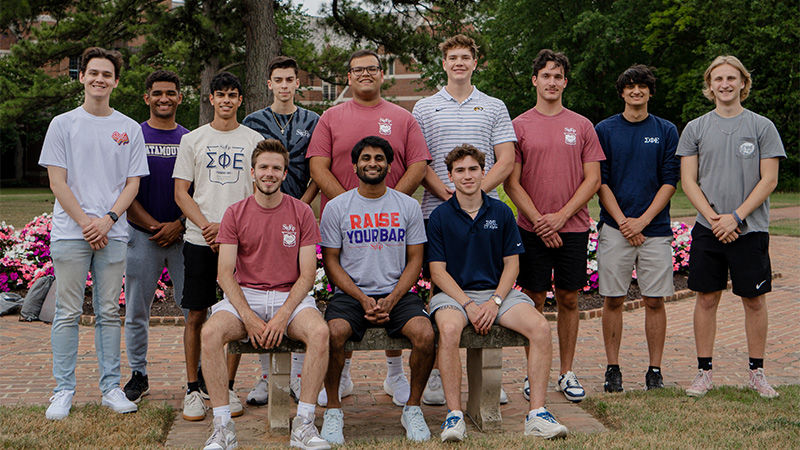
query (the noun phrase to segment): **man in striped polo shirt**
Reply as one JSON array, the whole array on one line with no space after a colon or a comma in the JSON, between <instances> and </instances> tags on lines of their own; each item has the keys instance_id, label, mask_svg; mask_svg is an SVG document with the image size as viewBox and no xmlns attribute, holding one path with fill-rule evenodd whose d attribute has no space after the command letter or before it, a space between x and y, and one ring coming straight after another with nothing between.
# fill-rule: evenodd
<instances>
[{"instance_id":1,"label":"man in striped polo shirt","mask_svg":"<svg viewBox=\"0 0 800 450\"><path fill-rule=\"evenodd\" d=\"M448 78L447 85L434 95L419 101L414 107L413 114L421 128L432 157L432 163L428 166L426 175L422 183L425 189L422 203L423 217L427 228L428 219L435 208L452 197L454 190L453 182L449 181L445 158L453 148L463 144L469 144L479 149L485 156L485 176L482 182L482 190L495 199L499 197L495 189L510 174L514 164L514 144L517 139L505 104L500 100L484 94L471 84L471 77L477 66L477 46L472 38L459 34L444 41L439 46L443 56L443 66ZM427 404L441 405L445 403L438 370L434 368L422 401ZM427 249L423 272L428 278ZM501 403L507 403L506 391L501 391Z\"/></svg>"}]
</instances>

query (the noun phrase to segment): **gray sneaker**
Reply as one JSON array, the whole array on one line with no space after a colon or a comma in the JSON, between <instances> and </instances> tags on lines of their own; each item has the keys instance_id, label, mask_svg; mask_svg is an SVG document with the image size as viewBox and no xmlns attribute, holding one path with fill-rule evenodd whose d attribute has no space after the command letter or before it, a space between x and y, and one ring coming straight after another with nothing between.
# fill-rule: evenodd
<instances>
[{"instance_id":1,"label":"gray sneaker","mask_svg":"<svg viewBox=\"0 0 800 450\"><path fill-rule=\"evenodd\" d=\"M446 400L444 395L440 373L438 369L433 369L430 375L422 396L422 402L427 405L433 405L438 406L446 404Z\"/></svg>"},{"instance_id":2,"label":"gray sneaker","mask_svg":"<svg viewBox=\"0 0 800 450\"><path fill-rule=\"evenodd\" d=\"M215 417L213 423L213 432L212 434L205 444L204 450L225 450L235 448L239 445L236 438L236 431L234 422L231 420L228 421L227 425L223 426L221 417Z\"/></svg>"},{"instance_id":3,"label":"gray sneaker","mask_svg":"<svg viewBox=\"0 0 800 450\"><path fill-rule=\"evenodd\" d=\"M431 434L426 422L422 411L419 406L405 406L401 418L401 423L406 430L406 435L408 439L417 442L427 441L431 438Z\"/></svg>"},{"instance_id":4,"label":"gray sneaker","mask_svg":"<svg viewBox=\"0 0 800 450\"><path fill-rule=\"evenodd\" d=\"M324 414L324 420L321 432L321 437L329 443L336 445L344 445L343 430L343 413L341 409L337 408L333 408L331 409L327 409Z\"/></svg>"},{"instance_id":5,"label":"gray sneaker","mask_svg":"<svg viewBox=\"0 0 800 450\"><path fill-rule=\"evenodd\" d=\"M535 415L526 417L524 434L527 436L531 435L548 439L567 436L568 431L566 427L557 422L557 421L548 410L546 410Z\"/></svg>"},{"instance_id":6,"label":"gray sneaker","mask_svg":"<svg viewBox=\"0 0 800 450\"><path fill-rule=\"evenodd\" d=\"M305 449L319 449L326 450L331 448L330 444L322 438L312 420L309 420L300 416L296 416L292 422L292 429L290 441L290 446Z\"/></svg>"}]
</instances>

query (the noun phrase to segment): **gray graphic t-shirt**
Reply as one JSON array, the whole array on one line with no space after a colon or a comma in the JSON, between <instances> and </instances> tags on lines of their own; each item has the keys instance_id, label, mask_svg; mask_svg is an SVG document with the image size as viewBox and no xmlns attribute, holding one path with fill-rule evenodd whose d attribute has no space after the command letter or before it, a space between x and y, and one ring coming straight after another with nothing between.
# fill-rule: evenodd
<instances>
[{"instance_id":1,"label":"gray graphic t-shirt","mask_svg":"<svg viewBox=\"0 0 800 450\"><path fill-rule=\"evenodd\" d=\"M393 290L406 266L406 246L421 244L427 242L420 205L416 200L404 194L388 188L384 195L376 199L371 199L361 196L356 188L338 196L328 203L322 215L320 226L323 247L340 249L340 264L363 293L370 296L389 293ZM337 293L343 292L337 288Z\"/></svg>"},{"instance_id":2,"label":"gray graphic t-shirt","mask_svg":"<svg viewBox=\"0 0 800 450\"><path fill-rule=\"evenodd\" d=\"M698 156L698 184L713 210L719 214L729 214L742 204L760 180L760 160L774 157L785 158L785 151L780 137L774 125L769 119L745 109L741 114L732 118L724 118L712 111L688 123L681 136L676 154L680 156ZM740 227L742 234L750 232L768 232L769 222L769 198L748 216ZM699 212L696 221L708 228L712 227Z\"/></svg>"}]
</instances>

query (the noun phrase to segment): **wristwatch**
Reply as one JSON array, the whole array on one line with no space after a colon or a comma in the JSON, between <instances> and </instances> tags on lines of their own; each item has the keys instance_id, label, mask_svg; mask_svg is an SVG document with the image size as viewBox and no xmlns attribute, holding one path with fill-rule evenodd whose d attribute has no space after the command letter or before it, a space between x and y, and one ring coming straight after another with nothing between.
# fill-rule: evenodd
<instances>
[{"instance_id":1,"label":"wristwatch","mask_svg":"<svg viewBox=\"0 0 800 450\"><path fill-rule=\"evenodd\" d=\"M498 307L502 304L503 300L499 295L495 294L493 294L490 298L490 300L494 301L494 302Z\"/></svg>"},{"instance_id":2,"label":"wristwatch","mask_svg":"<svg viewBox=\"0 0 800 450\"><path fill-rule=\"evenodd\" d=\"M112 221L116 223L117 222L119 218L117 214L116 213L112 211L108 211L107 214L112 220Z\"/></svg>"}]
</instances>

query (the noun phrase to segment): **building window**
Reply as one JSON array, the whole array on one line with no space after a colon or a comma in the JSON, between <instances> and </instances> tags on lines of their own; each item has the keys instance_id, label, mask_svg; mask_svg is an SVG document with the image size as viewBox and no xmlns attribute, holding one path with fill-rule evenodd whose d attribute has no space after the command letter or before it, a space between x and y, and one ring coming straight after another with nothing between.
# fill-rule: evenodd
<instances>
[{"instance_id":1,"label":"building window","mask_svg":"<svg viewBox=\"0 0 800 450\"><path fill-rule=\"evenodd\" d=\"M322 93L323 101L332 101L336 100L337 96L337 86L324 81L322 83Z\"/></svg>"},{"instance_id":2,"label":"building window","mask_svg":"<svg viewBox=\"0 0 800 450\"><path fill-rule=\"evenodd\" d=\"M80 56L76 56L74 57L70 57L69 62L69 70L68 72L71 79L75 80L79 78L80 64Z\"/></svg>"},{"instance_id":3,"label":"building window","mask_svg":"<svg viewBox=\"0 0 800 450\"><path fill-rule=\"evenodd\" d=\"M384 59L383 63L385 67L385 75L395 75L395 59L393 58L386 58L388 59Z\"/></svg>"}]
</instances>

